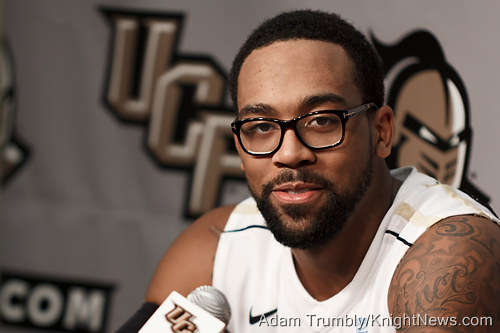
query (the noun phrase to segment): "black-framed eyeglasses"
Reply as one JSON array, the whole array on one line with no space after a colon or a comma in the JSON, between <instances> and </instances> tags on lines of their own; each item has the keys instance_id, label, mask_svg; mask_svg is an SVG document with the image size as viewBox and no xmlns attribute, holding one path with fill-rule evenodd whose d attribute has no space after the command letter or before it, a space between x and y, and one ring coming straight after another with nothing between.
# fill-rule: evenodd
<instances>
[{"instance_id":1,"label":"black-framed eyeglasses","mask_svg":"<svg viewBox=\"0 0 500 333\"><path fill-rule=\"evenodd\" d=\"M330 148L340 145L343 141L345 136L345 126L348 120L352 117L373 108L378 108L376 104L371 102L353 108L348 110L325 110L312 112L290 120L281 120L269 118L249 118L240 120L236 120L231 123L231 127L233 132L237 137L242 148L247 154L260 156L273 154L279 150L282 144L286 129L291 128L299 139L306 147L316 150Z\"/></svg>"}]
</instances>

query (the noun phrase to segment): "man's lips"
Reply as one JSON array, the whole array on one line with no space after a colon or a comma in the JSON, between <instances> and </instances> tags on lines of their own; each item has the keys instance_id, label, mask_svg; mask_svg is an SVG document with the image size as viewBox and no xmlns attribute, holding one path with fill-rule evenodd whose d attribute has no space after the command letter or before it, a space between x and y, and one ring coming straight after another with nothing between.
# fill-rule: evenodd
<instances>
[{"instance_id":1,"label":"man's lips","mask_svg":"<svg viewBox=\"0 0 500 333\"><path fill-rule=\"evenodd\" d=\"M275 187L272 191L275 198L279 201L285 204L300 204L305 203L311 201L317 197L323 188L315 184L305 183L287 183Z\"/></svg>"}]
</instances>

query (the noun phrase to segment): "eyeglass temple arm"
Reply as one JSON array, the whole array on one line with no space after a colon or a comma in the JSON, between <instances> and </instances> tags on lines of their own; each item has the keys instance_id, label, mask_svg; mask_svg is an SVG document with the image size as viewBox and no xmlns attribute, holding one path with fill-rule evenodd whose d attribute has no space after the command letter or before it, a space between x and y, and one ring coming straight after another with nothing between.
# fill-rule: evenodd
<instances>
[{"instance_id":1,"label":"eyeglass temple arm","mask_svg":"<svg viewBox=\"0 0 500 333\"><path fill-rule=\"evenodd\" d=\"M344 118L349 118L365 111L373 107L377 108L376 104L372 102L370 103L364 104L349 110L350 112L344 115Z\"/></svg>"}]
</instances>

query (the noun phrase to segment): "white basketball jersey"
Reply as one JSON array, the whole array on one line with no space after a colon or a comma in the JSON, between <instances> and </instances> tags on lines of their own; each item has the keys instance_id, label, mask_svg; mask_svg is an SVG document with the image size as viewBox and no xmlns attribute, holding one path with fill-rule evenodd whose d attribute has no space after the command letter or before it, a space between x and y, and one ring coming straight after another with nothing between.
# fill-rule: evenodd
<instances>
[{"instance_id":1,"label":"white basketball jersey","mask_svg":"<svg viewBox=\"0 0 500 333\"><path fill-rule=\"evenodd\" d=\"M378 230L362 263L352 281L339 293L324 301L318 301L309 295L301 283L296 273L290 249L278 243L269 230L253 199L246 199L234 209L219 240L214 266L213 285L226 295L232 309L232 316L228 329L230 333L263 332L332 332L367 333L396 332L390 319L387 301L389 285L395 269L407 250L429 226L444 218L459 215L479 215L500 222L490 211L462 192L418 172L413 168L407 167L391 171L392 176L403 181L392 205L381 222Z\"/></svg>"}]
</instances>

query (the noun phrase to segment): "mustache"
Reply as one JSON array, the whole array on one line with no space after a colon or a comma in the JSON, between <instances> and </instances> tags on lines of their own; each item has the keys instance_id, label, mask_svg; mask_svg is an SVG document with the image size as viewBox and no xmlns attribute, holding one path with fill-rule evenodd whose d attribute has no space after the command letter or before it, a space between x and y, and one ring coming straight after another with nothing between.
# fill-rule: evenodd
<instances>
[{"instance_id":1,"label":"mustache","mask_svg":"<svg viewBox=\"0 0 500 333\"><path fill-rule=\"evenodd\" d=\"M321 175L315 172L305 169L301 169L294 171L288 169L283 171L274 178L262 186L262 198L270 195L274 187L278 186L285 183L294 182L301 182L315 184L320 186L324 188L333 190L334 186L333 182L325 178Z\"/></svg>"}]
</instances>

